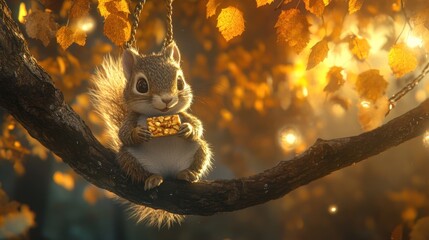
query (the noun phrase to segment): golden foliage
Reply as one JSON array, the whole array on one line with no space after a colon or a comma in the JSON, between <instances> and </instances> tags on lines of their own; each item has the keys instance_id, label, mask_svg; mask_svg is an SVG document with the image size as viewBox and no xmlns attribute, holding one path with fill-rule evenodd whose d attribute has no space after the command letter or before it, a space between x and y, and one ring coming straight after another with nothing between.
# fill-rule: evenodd
<instances>
[{"instance_id":1,"label":"golden foliage","mask_svg":"<svg viewBox=\"0 0 429 240\"><path fill-rule=\"evenodd\" d=\"M270 4L275 1L273 0L256 0L257 6L258 7L259 7Z\"/></svg>"},{"instance_id":2,"label":"golden foliage","mask_svg":"<svg viewBox=\"0 0 429 240\"><path fill-rule=\"evenodd\" d=\"M342 85L344 85L345 81L342 72L344 70L342 67L334 66L330 68L326 76L328 83L325 87L323 91L327 92L328 93L333 93L339 90Z\"/></svg>"},{"instance_id":3,"label":"golden foliage","mask_svg":"<svg viewBox=\"0 0 429 240\"><path fill-rule=\"evenodd\" d=\"M56 36L58 44L65 50L66 49L72 44L75 43L81 46L84 46L86 42L86 37L87 37L86 33L78 28L74 28L67 26L62 26L57 32Z\"/></svg>"},{"instance_id":4,"label":"golden foliage","mask_svg":"<svg viewBox=\"0 0 429 240\"><path fill-rule=\"evenodd\" d=\"M58 26L51 14L51 12L46 11L34 10L25 18L26 20L25 25L26 31L29 37L37 39L42 41L43 45L47 47L50 42L50 40L54 37L57 30Z\"/></svg>"},{"instance_id":5,"label":"golden foliage","mask_svg":"<svg viewBox=\"0 0 429 240\"><path fill-rule=\"evenodd\" d=\"M367 40L363 38L360 38L356 36L352 36L349 40L349 48L353 55L359 60L364 60L367 58L369 54L370 46Z\"/></svg>"},{"instance_id":6,"label":"golden foliage","mask_svg":"<svg viewBox=\"0 0 429 240\"><path fill-rule=\"evenodd\" d=\"M305 6L306 9L310 12L314 14L319 17L321 17L323 14L325 8L325 4L324 0L304 0Z\"/></svg>"},{"instance_id":7,"label":"golden foliage","mask_svg":"<svg viewBox=\"0 0 429 240\"><path fill-rule=\"evenodd\" d=\"M356 83L356 89L361 99L370 101L375 104L377 100L384 95L386 89L388 84L386 80L380 75L379 70L375 69L371 69L366 71L359 74Z\"/></svg>"},{"instance_id":8,"label":"golden foliage","mask_svg":"<svg viewBox=\"0 0 429 240\"><path fill-rule=\"evenodd\" d=\"M67 173L63 173L58 171L56 171L53 176L53 179L56 184L63 187L69 191L73 190L75 185L74 179L73 176Z\"/></svg>"},{"instance_id":9,"label":"golden foliage","mask_svg":"<svg viewBox=\"0 0 429 240\"><path fill-rule=\"evenodd\" d=\"M76 19L87 15L89 11L90 7L90 3L89 0L74 0L73 3L72 7L71 7L69 15L70 19Z\"/></svg>"},{"instance_id":10,"label":"golden foliage","mask_svg":"<svg viewBox=\"0 0 429 240\"><path fill-rule=\"evenodd\" d=\"M328 41L326 39L322 39L322 40L315 44L311 49L311 53L310 53L307 65L307 70L311 69L317 65L325 59L328 53L329 49L328 45Z\"/></svg>"},{"instance_id":11,"label":"golden foliage","mask_svg":"<svg viewBox=\"0 0 429 240\"><path fill-rule=\"evenodd\" d=\"M217 8L220 4L218 0L208 0L208 1L206 5L206 17L209 18L212 16L214 16L216 13Z\"/></svg>"},{"instance_id":12,"label":"golden foliage","mask_svg":"<svg viewBox=\"0 0 429 240\"><path fill-rule=\"evenodd\" d=\"M277 29L277 39L279 43L286 43L290 47L295 50L296 53L300 53L307 45L310 39L309 24L305 16L297 9L290 9L288 10L282 11L278 18L275 28Z\"/></svg>"},{"instance_id":13,"label":"golden foliage","mask_svg":"<svg viewBox=\"0 0 429 240\"><path fill-rule=\"evenodd\" d=\"M111 14L117 14L125 16L129 16L127 15L131 13L130 12L128 4L126 0L98 0L98 7L97 7L102 17L106 18Z\"/></svg>"},{"instance_id":14,"label":"golden foliage","mask_svg":"<svg viewBox=\"0 0 429 240\"><path fill-rule=\"evenodd\" d=\"M104 26L104 34L115 44L119 46L123 44L129 39L131 32L131 27L130 22L123 18L118 15L112 14L106 18Z\"/></svg>"},{"instance_id":15,"label":"golden foliage","mask_svg":"<svg viewBox=\"0 0 429 240\"><path fill-rule=\"evenodd\" d=\"M348 10L349 14L352 14L360 10L363 4L364 0L349 0L348 3Z\"/></svg>"},{"instance_id":16,"label":"golden foliage","mask_svg":"<svg viewBox=\"0 0 429 240\"><path fill-rule=\"evenodd\" d=\"M388 61L389 65L396 77L400 77L416 69L418 61L416 55L413 51L413 50L408 47L403 43L401 43L393 46L389 52L388 59Z\"/></svg>"},{"instance_id":17,"label":"golden foliage","mask_svg":"<svg viewBox=\"0 0 429 240\"><path fill-rule=\"evenodd\" d=\"M230 41L233 38L242 34L245 29L245 25L244 21L243 14L239 9L230 6L221 10L220 14L218 15L217 22L217 27L226 41Z\"/></svg>"},{"instance_id":18,"label":"golden foliage","mask_svg":"<svg viewBox=\"0 0 429 240\"><path fill-rule=\"evenodd\" d=\"M35 215L30 209L27 205L21 204L15 201L9 201L7 194L0 188L0 239L17 239L27 233L29 229L35 225Z\"/></svg>"}]
</instances>

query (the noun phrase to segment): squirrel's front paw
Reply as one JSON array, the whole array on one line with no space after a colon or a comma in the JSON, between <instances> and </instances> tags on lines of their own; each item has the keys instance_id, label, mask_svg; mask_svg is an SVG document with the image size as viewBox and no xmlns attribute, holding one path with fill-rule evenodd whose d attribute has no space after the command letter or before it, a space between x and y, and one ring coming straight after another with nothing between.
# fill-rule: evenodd
<instances>
[{"instance_id":1,"label":"squirrel's front paw","mask_svg":"<svg viewBox=\"0 0 429 240\"><path fill-rule=\"evenodd\" d=\"M149 176L145 181L145 182L144 190L149 190L159 186L163 181L163 177L159 175L154 175L156 174Z\"/></svg>"},{"instance_id":2,"label":"squirrel's front paw","mask_svg":"<svg viewBox=\"0 0 429 240\"><path fill-rule=\"evenodd\" d=\"M140 143L149 141L152 137L152 135L150 131L146 128L141 126L137 126L133 131L133 139L134 139L136 143Z\"/></svg>"},{"instance_id":3,"label":"squirrel's front paw","mask_svg":"<svg viewBox=\"0 0 429 240\"><path fill-rule=\"evenodd\" d=\"M193 134L193 128L191 124L189 123L182 123L178 132L178 135L183 137L188 138L192 136Z\"/></svg>"},{"instance_id":4,"label":"squirrel's front paw","mask_svg":"<svg viewBox=\"0 0 429 240\"><path fill-rule=\"evenodd\" d=\"M194 182L199 180L198 179L197 173L194 172L190 170L186 169L181 171L176 175L177 179L186 181L190 182Z\"/></svg>"}]
</instances>

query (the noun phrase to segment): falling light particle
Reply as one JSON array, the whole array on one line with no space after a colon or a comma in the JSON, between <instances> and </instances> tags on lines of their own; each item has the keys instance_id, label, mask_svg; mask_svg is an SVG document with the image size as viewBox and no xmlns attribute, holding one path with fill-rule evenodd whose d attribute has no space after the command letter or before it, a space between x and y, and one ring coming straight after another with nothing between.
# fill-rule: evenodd
<instances>
[{"instance_id":1,"label":"falling light particle","mask_svg":"<svg viewBox=\"0 0 429 240\"><path fill-rule=\"evenodd\" d=\"M411 48L419 47L420 49L423 45L423 40L421 38L414 36L411 35L407 37L406 42L407 46Z\"/></svg>"},{"instance_id":2,"label":"falling light particle","mask_svg":"<svg viewBox=\"0 0 429 240\"><path fill-rule=\"evenodd\" d=\"M336 214L338 209L336 205L333 204L329 206L328 210L331 215L332 215Z\"/></svg>"},{"instance_id":3,"label":"falling light particle","mask_svg":"<svg viewBox=\"0 0 429 240\"><path fill-rule=\"evenodd\" d=\"M423 143L425 147L429 148L429 130L427 130L424 135L423 138Z\"/></svg>"},{"instance_id":4,"label":"falling light particle","mask_svg":"<svg viewBox=\"0 0 429 240\"><path fill-rule=\"evenodd\" d=\"M371 103L368 101L364 100L360 102L360 104L363 108L368 109L371 107Z\"/></svg>"},{"instance_id":5,"label":"falling light particle","mask_svg":"<svg viewBox=\"0 0 429 240\"><path fill-rule=\"evenodd\" d=\"M308 90L307 87L303 87L302 92L303 96L306 97L307 97L309 93L308 94Z\"/></svg>"},{"instance_id":6,"label":"falling light particle","mask_svg":"<svg viewBox=\"0 0 429 240\"><path fill-rule=\"evenodd\" d=\"M288 152L295 149L300 143L301 141L301 137L300 133L296 130L292 128L284 128L280 131L279 136L279 140L280 144L284 151Z\"/></svg>"},{"instance_id":7,"label":"falling light particle","mask_svg":"<svg viewBox=\"0 0 429 240\"><path fill-rule=\"evenodd\" d=\"M21 4L20 2L19 11L18 20L20 23L24 23L25 21L25 17L27 16L27 12L26 7L24 2L22 2Z\"/></svg>"},{"instance_id":8,"label":"falling light particle","mask_svg":"<svg viewBox=\"0 0 429 240\"><path fill-rule=\"evenodd\" d=\"M78 23L78 27L83 31L89 33L87 32L91 32L94 28L95 26L95 22L93 18L89 17L85 17L85 18L80 19Z\"/></svg>"}]
</instances>

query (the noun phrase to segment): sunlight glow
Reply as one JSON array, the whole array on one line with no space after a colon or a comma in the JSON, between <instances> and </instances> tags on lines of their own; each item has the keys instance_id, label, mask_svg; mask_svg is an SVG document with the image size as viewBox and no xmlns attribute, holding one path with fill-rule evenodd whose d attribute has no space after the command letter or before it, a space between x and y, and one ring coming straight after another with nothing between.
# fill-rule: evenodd
<instances>
[{"instance_id":1,"label":"sunlight glow","mask_svg":"<svg viewBox=\"0 0 429 240\"><path fill-rule=\"evenodd\" d=\"M363 108L368 109L371 107L371 102L367 101L368 100L364 100L360 102L360 104Z\"/></svg>"},{"instance_id":2,"label":"sunlight glow","mask_svg":"<svg viewBox=\"0 0 429 240\"><path fill-rule=\"evenodd\" d=\"M89 17L85 17L85 18L80 19L78 23L78 27L83 31L86 32L92 32L90 31L94 30L95 24L95 20L93 18Z\"/></svg>"},{"instance_id":3,"label":"sunlight glow","mask_svg":"<svg viewBox=\"0 0 429 240\"><path fill-rule=\"evenodd\" d=\"M338 209L337 206L338 205L333 204L329 206L328 210L331 215L332 215L336 214Z\"/></svg>"},{"instance_id":4,"label":"sunlight glow","mask_svg":"<svg viewBox=\"0 0 429 240\"><path fill-rule=\"evenodd\" d=\"M406 41L405 41L408 47L413 48L417 47L421 48L423 45L423 40L421 38L411 35L407 37Z\"/></svg>"},{"instance_id":5,"label":"sunlight glow","mask_svg":"<svg viewBox=\"0 0 429 240\"><path fill-rule=\"evenodd\" d=\"M288 151L294 150L300 143L301 141L301 137L300 133L296 130L292 128L284 128L284 129L280 131L279 138L280 144L283 149L283 150Z\"/></svg>"}]
</instances>

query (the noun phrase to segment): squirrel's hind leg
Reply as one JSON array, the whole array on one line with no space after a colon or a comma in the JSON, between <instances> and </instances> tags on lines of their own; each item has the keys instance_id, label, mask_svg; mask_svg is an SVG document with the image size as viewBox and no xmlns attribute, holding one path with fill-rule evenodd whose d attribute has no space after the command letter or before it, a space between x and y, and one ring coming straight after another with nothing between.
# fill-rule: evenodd
<instances>
[{"instance_id":1,"label":"squirrel's hind leg","mask_svg":"<svg viewBox=\"0 0 429 240\"><path fill-rule=\"evenodd\" d=\"M184 170L180 171L177 175L177 179L186 181L191 182L195 182L199 180L208 171L211 166L211 158L212 156L210 148L207 143L203 140L198 140L198 143L200 147L198 148L194 155L194 160L190 167Z\"/></svg>"}]
</instances>

